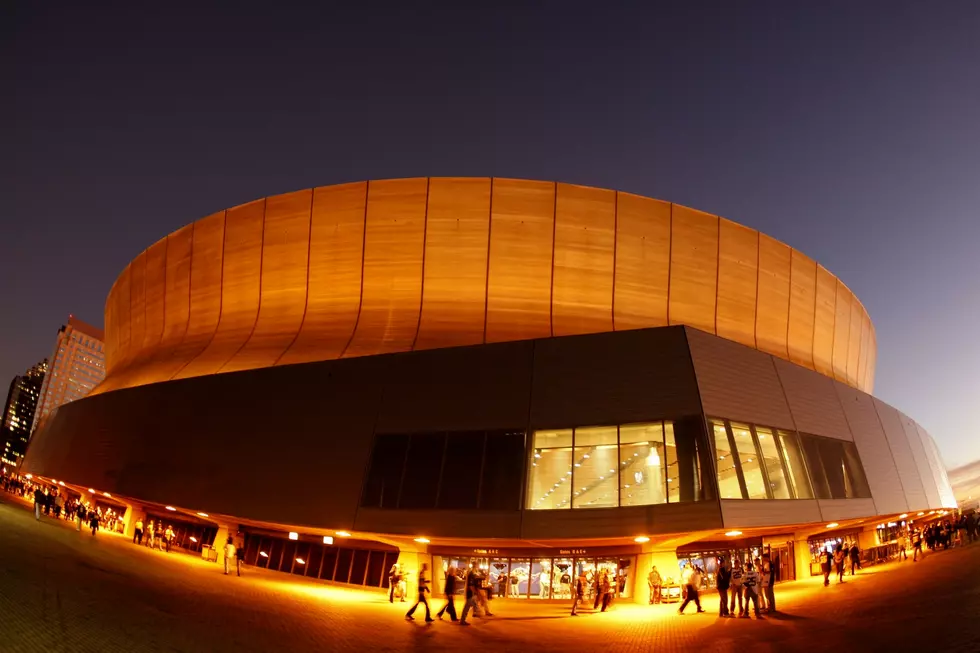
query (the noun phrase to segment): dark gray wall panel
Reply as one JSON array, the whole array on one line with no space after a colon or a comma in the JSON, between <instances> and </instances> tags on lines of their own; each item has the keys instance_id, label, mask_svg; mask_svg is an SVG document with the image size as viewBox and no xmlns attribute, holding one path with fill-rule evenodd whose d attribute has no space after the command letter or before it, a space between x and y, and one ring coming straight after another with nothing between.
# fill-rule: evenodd
<instances>
[{"instance_id":1,"label":"dark gray wall panel","mask_svg":"<svg viewBox=\"0 0 980 653\"><path fill-rule=\"evenodd\" d=\"M781 428L794 429L794 423L773 364L772 356L734 342L694 329L686 329L704 411L708 415Z\"/></svg>"},{"instance_id":2,"label":"dark gray wall panel","mask_svg":"<svg viewBox=\"0 0 980 653\"><path fill-rule=\"evenodd\" d=\"M433 350L390 357L386 370L384 397L377 427L378 433L415 431L526 428L534 341L483 346Z\"/></svg>"},{"instance_id":3,"label":"dark gray wall panel","mask_svg":"<svg viewBox=\"0 0 980 653\"><path fill-rule=\"evenodd\" d=\"M531 416L531 429L583 425L610 425L700 413L696 381L682 326L551 339L537 341L535 347Z\"/></svg>"},{"instance_id":4,"label":"dark gray wall panel","mask_svg":"<svg viewBox=\"0 0 980 653\"><path fill-rule=\"evenodd\" d=\"M782 384L787 400L798 430L802 432L845 440L853 440L839 400L835 390L833 380L820 374L785 361L775 358L774 363Z\"/></svg>"},{"instance_id":5,"label":"dark gray wall panel","mask_svg":"<svg viewBox=\"0 0 980 653\"><path fill-rule=\"evenodd\" d=\"M884 431L902 483L908 505L908 511L918 511L928 508L929 504L912 450L902 424L902 417L896 409L878 399L874 399L874 404Z\"/></svg>"},{"instance_id":6,"label":"dark gray wall panel","mask_svg":"<svg viewBox=\"0 0 980 653\"><path fill-rule=\"evenodd\" d=\"M879 514L902 513L907 511L909 507L894 459L885 434L883 430L871 396L836 381L835 385L859 455L864 468L875 505Z\"/></svg>"}]
</instances>

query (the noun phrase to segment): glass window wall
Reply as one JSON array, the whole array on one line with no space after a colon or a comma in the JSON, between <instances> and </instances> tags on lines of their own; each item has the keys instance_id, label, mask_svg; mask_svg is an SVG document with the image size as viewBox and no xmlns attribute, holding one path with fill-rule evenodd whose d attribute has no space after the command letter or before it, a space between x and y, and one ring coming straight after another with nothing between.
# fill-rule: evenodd
<instances>
[{"instance_id":1,"label":"glass window wall","mask_svg":"<svg viewBox=\"0 0 980 653\"><path fill-rule=\"evenodd\" d=\"M762 468L762 462L749 426L747 425L732 423L731 428L732 434L747 493L749 499L764 499L769 498Z\"/></svg>"},{"instance_id":2,"label":"glass window wall","mask_svg":"<svg viewBox=\"0 0 980 653\"><path fill-rule=\"evenodd\" d=\"M662 424L658 422L651 424L622 425L619 430L620 443L619 454L621 459L620 468L620 483L621 487L620 502L621 506L661 504L668 502L665 488L669 487L667 474L668 464L665 449ZM674 462L674 476L676 476L676 450L672 447ZM672 425L669 424L672 442L673 436ZM609 472L615 473L614 466L610 466Z\"/></svg>"},{"instance_id":3,"label":"glass window wall","mask_svg":"<svg viewBox=\"0 0 980 653\"><path fill-rule=\"evenodd\" d=\"M735 456L733 456L725 423L719 420L712 420L711 426L715 447L715 455L719 492L721 499L743 499L737 472Z\"/></svg>"},{"instance_id":4,"label":"glass window wall","mask_svg":"<svg viewBox=\"0 0 980 653\"><path fill-rule=\"evenodd\" d=\"M579 427L574 429L542 430L534 432L525 506L529 509L593 508L660 504L668 502L698 501L713 497L713 487L704 488L701 477L702 458L709 449L704 442L704 423L702 418L686 418L680 422L656 422L615 426Z\"/></svg>"},{"instance_id":5,"label":"glass window wall","mask_svg":"<svg viewBox=\"0 0 980 653\"><path fill-rule=\"evenodd\" d=\"M617 478L614 471L619 465L619 453L617 443L617 426L607 427L579 428L574 430L574 448L572 478L574 485L572 496L572 508L596 507L614 507L618 505ZM633 452L634 459L629 461L624 460L624 471L628 469L632 471L635 461L639 460L639 452ZM627 492L632 486L628 477L622 491Z\"/></svg>"},{"instance_id":6,"label":"glass window wall","mask_svg":"<svg viewBox=\"0 0 980 653\"><path fill-rule=\"evenodd\" d=\"M768 487L772 499L790 499L794 497L784 471L775 435L771 429L756 427L755 430L762 455L762 459L768 479Z\"/></svg>"},{"instance_id":7,"label":"glass window wall","mask_svg":"<svg viewBox=\"0 0 980 653\"><path fill-rule=\"evenodd\" d=\"M563 509L571 507L573 464L572 429L538 431L534 433L532 461L529 488L526 504L528 509Z\"/></svg>"},{"instance_id":8,"label":"glass window wall","mask_svg":"<svg viewBox=\"0 0 980 653\"><path fill-rule=\"evenodd\" d=\"M801 499L812 499L813 495L802 453L796 434L792 432L778 431L781 455L785 470L794 498Z\"/></svg>"}]
</instances>

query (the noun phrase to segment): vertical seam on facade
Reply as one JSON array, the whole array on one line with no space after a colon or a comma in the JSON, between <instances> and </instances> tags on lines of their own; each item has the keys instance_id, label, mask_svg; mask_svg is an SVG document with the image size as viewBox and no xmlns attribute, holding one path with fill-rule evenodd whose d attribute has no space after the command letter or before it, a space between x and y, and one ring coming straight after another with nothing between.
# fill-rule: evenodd
<instances>
[{"instance_id":1,"label":"vertical seam on facade","mask_svg":"<svg viewBox=\"0 0 980 653\"><path fill-rule=\"evenodd\" d=\"M304 326L309 302L309 287L312 245L312 232L313 228L312 217L312 209L314 204L315 188L311 188L311 194L309 212L308 243L307 255L306 288L303 315L295 334L287 346L279 355L272 364L273 367L279 364L279 362L289 351L298 339L301 332Z\"/></svg>"},{"instance_id":2,"label":"vertical seam on facade","mask_svg":"<svg viewBox=\"0 0 980 653\"><path fill-rule=\"evenodd\" d=\"M189 360L178 370L171 376L171 380L175 378L188 366L199 358L211 345L221 324L223 313L224 275L226 240L227 216L227 209L222 213L221 259L219 273L219 308L218 317L213 330L206 344Z\"/></svg>"},{"instance_id":3,"label":"vertical seam on facade","mask_svg":"<svg viewBox=\"0 0 980 653\"><path fill-rule=\"evenodd\" d=\"M792 317L791 313L792 307L793 281L793 257L795 250L790 246L789 284L788 282L787 313L786 344L787 359L792 362L792 358L790 342L790 326L792 322Z\"/></svg>"},{"instance_id":4,"label":"vertical seam on facade","mask_svg":"<svg viewBox=\"0 0 980 653\"><path fill-rule=\"evenodd\" d=\"M908 498L902 476L898 469L897 462L893 448L878 411L877 403L874 398L869 396L873 410L874 410L877 422L879 425L891 458L895 472L902 490L902 495L905 501L906 510L912 509Z\"/></svg>"},{"instance_id":5,"label":"vertical seam on facade","mask_svg":"<svg viewBox=\"0 0 980 653\"><path fill-rule=\"evenodd\" d=\"M837 380L836 371L836 358L837 340L836 335L837 313L837 305L839 297L839 280L834 276L835 293L834 306L834 319L833 334L831 356L831 378Z\"/></svg>"},{"instance_id":6,"label":"vertical seam on facade","mask_svg":"<svg viewBox=\"0 0 980 653\"><path fill-rule=\"evenodd\" d=\"M192 301L191 303L193 276L193 265L194 245L197 221L192 224L190 253L188 259L188 266L189 270L188 275L187 310L187 317L185 321L183 332L174 347L173 356L177 351L183 344L186 338L190 320Z\"/></svg>"},{"instance_id":7,"label":"vertical seam on facade","mask_svg":"<svg viewBox=\"0 0 980 653\"><path fill-rule=\"evenodd\" d=\"M491 255L492 232L493 216L494 177L490 177L490 190L488 220L487 251L486 271L485 280L485 300L484 313L483 336L482 342L486 345L487 339L488 316L489 306L489 278Z\"/></svg>"},{"instance_id":8,"label":"vertical seam on facade","mask_svg":"<svg viewBox=\"0 0 980 653\"><path fill-rule=\"evenodd\" d=\"M721 216L716 216L717 224L716 262L716 273L714 297L714 318L713 333L718 336L718 309L720 294L720 275L721 259L720 255L721 247Z\"/></svg>"},{"instance_id":9,"label":"vertical seam on facade","mask_svg":"<svg viewBox=\"0 0 980 653\"><path fill-rule=\"evenodd\" d=\"M359 324L360 315L363 304L364 282L366 247L366 240L370 186L370 179L365 184L364 215L363 214L361 261L360 288L360 293L357 313L350 337L337 358L343 358L355 338Z\"/></svg>"},{"instance_id":10,"label":"vertical seam on facade","mask_svg":"<svg viewBox=\"0 0 980 653\"><path fill-rule=\"evenodd\" d=\"M674 203L670 202L669 205L668 230L668 267L666 295L666 323L669 327L671 323L670 318L670 303L671 287L672 265L673 229L673 215Z\"/></svg>"},{"instance_id":11,"label":"vertical seam on facade","mask_svg":"<svg viewBox=\"0 0 980 653\"><path fill-rule=\"evenodd\" d=\"M248 335L232 356L227 359L216 371L219 373L244 350L254 335L257 327L261 312L262 304L263 276L264 260L264 241L267 210L267 198L263 198L263 214L260 241L259 282L259 296L255 319ZM253 369L251 368L242 368L245 369Z\"/></svg>"},{"instance_id":12,"label":"vertical seam on facade","mask_svg":"<svg viewBox=\"0 0 980 653\"><path fill-rule=\"evenodd\" d=\"M557 230L557 206L558 186L558 182L553 182L553 196L552 237L551 268L550 287L549 310L550 336L555 337L554 320L554 289L555 267L556 238Z\"/></svg>"},{"instance_id":13,"label":"vertical seam on facade","mask_svg":"<svg viewBox=\"0 0 980 653\"><path fill-rule=\"evenodd\" d=\"M614 190L614 207L613 250L612 282L611 295L611 322L612 332L616 331L616 278L618 245L618 204L619 192Z\"/></svg>"},{"instance_id":14,"label":"vertical seam on facade","mask_svg":"<svg viewBox=\"0 0 980 653\"><path fill-rule=\"evenodd\" d=\"M422 252L419 309L417 319L416 331L410 346L410 351L414 351L420 333L422 313L424 305L425 274L426 264L427 230L429 203L429 196L431 184L431 177L426 177L426 191L423 220L423 233Z\"/></svg>"},{"instance_id":15,"label":"vertical seam on facade","mask_svg":"<svg viewBox=\"0 0 980 653\"><path fill-rule=\"evenodd\" d=\"M759 302L761 273L761 232L757 231L757 255L755 299L755 307L753 319L753 329L754 349L759 350L758 339Z\"/></svg>"},{"instance_id":16,"label":"vertical seam on facade","mask_svg":"<svg viewBox=\"0 0 980 653\"><path fill-rule=\"evenodd\" d=\"M820 266L815 261L814 300L813 325L811 339L811 359L812 365L811 369L817 372L817 350L816 352L817 317L819 302L818 303L819 281L819 272Z\"/></svg>"}]
</instances>

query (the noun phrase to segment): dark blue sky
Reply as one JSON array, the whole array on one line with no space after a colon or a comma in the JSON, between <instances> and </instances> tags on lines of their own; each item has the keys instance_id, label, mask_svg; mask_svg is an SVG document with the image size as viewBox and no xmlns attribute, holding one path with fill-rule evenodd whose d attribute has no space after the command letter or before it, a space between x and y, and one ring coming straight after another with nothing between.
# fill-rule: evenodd
<instances>
[{"instance_id":1,"label":"dark blue sky","mask_svg":"<svg viewBox=\"0 0 980 653\"><path fill-rule=\"evenodd\" d=\"M2 127L0 381L49 354L57 329L70 312L99 325L107 289L128 261L153 241L209 212L269 194L353 180L416 175L489 175L551 179L621 189L686 204L757 228L815 257L856 291L876 324L879 350L876 395L914 416L935 436L950 466L980 458L974 406L980 394L980 255L980 2L743 2L618 3L352 3L352 8L285 9L271 2L264 11L159 3L155 10L121 3L111 11L76 2L7 3L0 19L0 123Z\"/></svg>"}]
</instances>

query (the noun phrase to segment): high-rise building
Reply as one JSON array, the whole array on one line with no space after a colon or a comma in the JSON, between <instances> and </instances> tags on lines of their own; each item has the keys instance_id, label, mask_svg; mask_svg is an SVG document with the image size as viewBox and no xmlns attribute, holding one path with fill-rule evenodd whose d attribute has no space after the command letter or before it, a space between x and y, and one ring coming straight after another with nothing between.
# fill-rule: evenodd
<instances>
[{"instance_id":1,"label":"high-rise building","mask_svg":"<svg viewBox=\"0 0 980 653\"><path fill-rule=\"evenodd\" d=\"M4 443L1 455L3 465L17 466L24 455L48 366L48 360L46 359L27 370L23 375L16 376L11 382L0 422L0 439Z\"/></svg>"},{"instance_id":2,"label":"high-rise building","mask_svg":"<svg viewBox=\"0 0 980 653\"><path fill-rule=\"evenodd\" d=\"M31 431L53 411L60 406L85 396L105 378L104 346L104 334L102 330L92 326L70 315L68 322L59 329L57 340L50 361L49 370L44 379Z\"/></svg>"}]
</instances>

